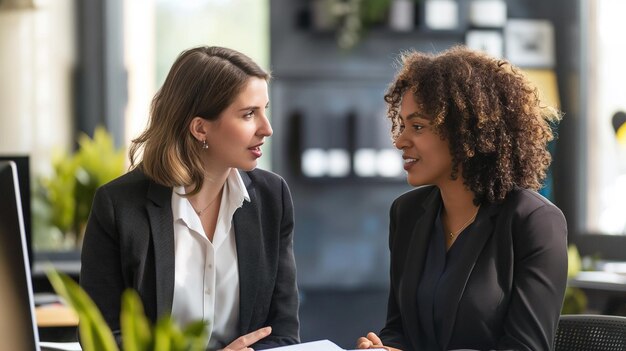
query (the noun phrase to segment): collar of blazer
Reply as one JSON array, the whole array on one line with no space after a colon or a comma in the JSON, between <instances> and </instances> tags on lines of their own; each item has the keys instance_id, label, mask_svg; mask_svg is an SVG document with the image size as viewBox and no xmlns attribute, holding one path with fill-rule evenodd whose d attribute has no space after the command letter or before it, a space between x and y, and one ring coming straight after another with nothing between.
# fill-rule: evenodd
<instances>
[{"instance_id":1,"label":"collar of blazer","mask_svg":"<svg viewBox=\"0 0 626 351\"><path fill-rule=\"evenodd\" d=\"M235 238L237 247L239 274L240 303L239 320L240 336L249 333L250 325L256 304L257 289L262 285L262 281L259 281L263 276L262 272L267 269L261 258L262 254L262 250L265 245L264 240L266 236L263 231L263 227L260 215L262 212L262 202L258 201L256 192L251 179L247 173L240 171L243 180L249 193L250 198L250 202L244 201L243 205L235 213L233 219L233 223L236 234Z\"/></svg>"},{"instance_id":2,"label":"collar of blazer","mask_svg":"<svg viewBox=\"0 0 626 351\"><path fill-rule=\"evenodd\" d=\"M432 228L442 201L439 189L435 186L425 198L416 214L415 226L407 230L412 230L409 246L403 271L405 272L400 283L401 306L409 306L404 310L412 312L403 313L403 322L408 326L417 326L419 323L416 312L419 307L417 303L417 287L421 278L430 238L433 232ZM445 342L442 346L445 350L452 335L458 304L463 294L465 286L483 247L493 232L496 216L500 210L501 206L492 204L485 204L481 207L473 225L472 233L473 239L467 242L467 246L462 252L462 262L464 262L455 273L459 277L455 280L455 287L448 292L450 302L443 313L444 317L442 331L442 335ZM412 332L407 334L415 348L419 346L419 333ZM406 272L417 272L412 274Z\"/></svg>"},{"instance_id":3,"label":"collar of blazer","mask_svg":"<svg viewBox=\"0 0 626 351\"><path fill-rule=\"evenodd\" d=\"M251 179L247 172L239 171L250 197L250 202L244 201L243 206L234 213L233 222L236 233L236 241L239 266L240 292L240 331L242 335L247 332L255 304L258 274L260 268L260 250L263 246L263 235L259 232L262 228L256 193ZM171 207L171 200L172 188L163 186L150 181L148 189L146 206L153 238L156 270L156 289L157 317L171 313L174 288L174 277L175 271L174 262L174 244L173 217Z\"/></svg>"},{"instance_id":4,"label":"collar of blazer","mask_svg":"<svg viewBox=\"0 0 626 351\"><path fill-rule=\"evenodd\" d=\"M156 281L156 314L157 318L171 313L174 287L174 278L175 272L174 261L175 246L174 241L173 218L171 207L172 188L163 186L151 181L148 188L146 208L150 225L154 248L154 253Z\"/></svg>"}]
</instances>

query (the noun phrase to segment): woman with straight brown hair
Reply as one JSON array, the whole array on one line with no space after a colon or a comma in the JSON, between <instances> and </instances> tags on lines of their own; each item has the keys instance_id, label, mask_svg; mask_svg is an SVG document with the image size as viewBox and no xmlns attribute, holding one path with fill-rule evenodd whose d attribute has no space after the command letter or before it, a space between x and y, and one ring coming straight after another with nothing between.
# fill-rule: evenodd
<instances>
[{"instance_id":1,"label":"woman with straight brown hair","mask_svg":"<svg viewBox=\"0 0 626 351\"><path fill-rule=\"evenodd\" d=\"M83 244L80 283L96 303L120 344L120 296L127 287L137 290L142 299L147 316L154 322L161 316L170 315L181 324L201 319L208 322L209 350L234 350L261 349L299 342L298 302L293 251L293 212L291 196L285 181L278 175L256 168L262 144L273 133L266 114L269 101L267 84L271 76L245 55L230 49L219 47L199 47L182 52L173 65L162 87L154 97L147 129L133 141L130 149L131 171L99 189L95 197Z\"/></svg>"}]
</instances>

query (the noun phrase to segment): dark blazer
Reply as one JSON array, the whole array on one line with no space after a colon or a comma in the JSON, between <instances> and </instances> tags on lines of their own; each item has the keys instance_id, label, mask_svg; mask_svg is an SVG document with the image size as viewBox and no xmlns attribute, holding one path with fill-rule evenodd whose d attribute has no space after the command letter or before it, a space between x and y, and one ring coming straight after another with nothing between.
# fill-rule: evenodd
<instances>
[{"instance_id":1,"label":"dark blazer","mask_svg":"<svg viewBox=\"0 0 626 351\"><path fill-rule=\"evenodd\" d=\"M567 231L565 218L560 210L536 192L522 189L516 189L509 193L502 204L483 204L471 231L461 254L464 264L456 272L456 288L444 292L446 300L450 302L445 312L442 329L443 349L551 350L563 300L567 277ZM385 345L405 350L426 351L421 340L418 312L417 291L434 222L442 201L439 189L433 186L426 186L408 192L394 201L390 213L390 233L389 242L391 254L390 289L386 326L379 334Z\"/></svg>"},{"instance_id":2,"label":"dark blazer","mask_svg":"<svg viewBox=\"0 0 626 351\"><path fill-rule=\"evenodd\" d=\"M125 289L132 288L139 293L147 316L153 322L159 317L171 313L174 289L174 234L171 204L172 188L161 186L150 180L140 170L135 170L97 189L82 248L80 283L95 302L120 343L119 329L120 296ZM250 197L235 213L233 219L238 257L240 294L239 333L243 335L265 326L272 326L272 334L251 347L258 349L299 343L298 299L295 263L293 253L293 206L289 190L284 180L273 173L257 169L250 172L240 172Z\"/></svg>"}]
</instances>

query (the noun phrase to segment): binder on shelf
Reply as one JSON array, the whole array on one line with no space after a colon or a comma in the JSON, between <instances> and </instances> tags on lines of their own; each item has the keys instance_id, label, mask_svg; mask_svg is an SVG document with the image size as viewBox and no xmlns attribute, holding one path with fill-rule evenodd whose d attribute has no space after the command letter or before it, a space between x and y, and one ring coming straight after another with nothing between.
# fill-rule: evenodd
<instances>
[{"instance_id":1,"label":"binder on shelf","mask_svg":"<svg viewBox=\"0 0 626 351\"><path fill-rule=\"evenodd\" d=\"M299 114L299 127L300 171L306 177L316 178L321 177L346 177L350 175L350 131L348 125L348 119L345 115Z\"/></svg>"},{"instance_id":2,"label":"binder on shelf","mask_svg":"<svg viewBox=\"0 0 626 351\"><path fill-rule=\"evenodd\" d=\"M358 177L368 178L377 177L392 178L401 176L403 169L401 153L393 147L391 138L390 123L384 116L382 112L368 116L362 116L354 121L355 129L354 153L353 162L354 174Z\"/></svg>"}]
</instances>

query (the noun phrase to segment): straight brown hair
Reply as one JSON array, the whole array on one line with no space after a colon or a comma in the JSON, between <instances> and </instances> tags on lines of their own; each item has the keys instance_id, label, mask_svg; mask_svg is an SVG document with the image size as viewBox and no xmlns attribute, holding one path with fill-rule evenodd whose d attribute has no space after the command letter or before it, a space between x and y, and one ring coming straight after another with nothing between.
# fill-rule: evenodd
<instances>
[{"instance_id":1,"label":"straight brown hair","mask_svg":"<svg viewBox=\"0 0 626 351\"><path fill-rule=\"evenodd\" d=\"M204 168L201 156L202 152L202 144L195 139L188 128L193 118L200 117L209 120L216 120L220 115L234 100L251 76L269 81L271 75L258 66L252 59L237 51L228 48L202 46L183 51L178 57L171 68L161 88L155 95L152 101L149 121L147 127L140 136L133 140L129 150L131 169L138 167L150 178L159 184L170 187L181 186L194 186L189 195L197 194L204 182Z\"/></svg>"}]
</instances>

